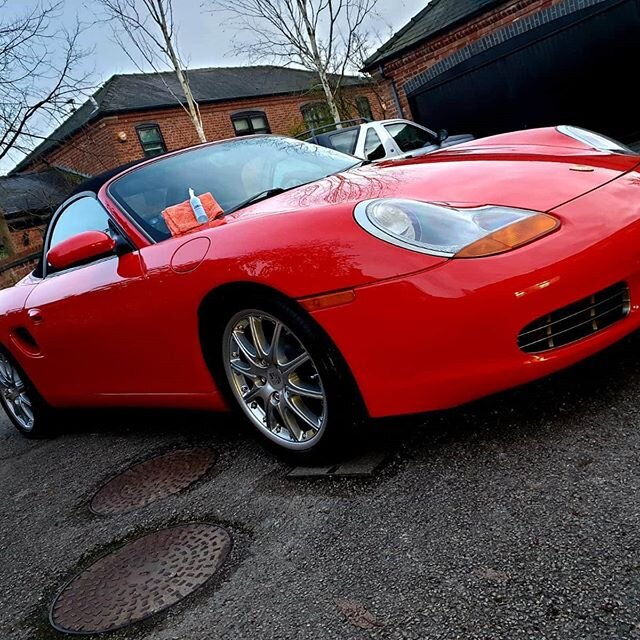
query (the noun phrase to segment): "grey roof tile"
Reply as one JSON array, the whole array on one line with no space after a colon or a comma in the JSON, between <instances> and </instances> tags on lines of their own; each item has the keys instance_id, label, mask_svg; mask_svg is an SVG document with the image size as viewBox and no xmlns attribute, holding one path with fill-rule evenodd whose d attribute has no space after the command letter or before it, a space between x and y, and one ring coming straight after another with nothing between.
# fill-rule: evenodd
<instances>
[{"instance_id":1,"label":"grey roof tile","mask_svg":"<svg viewBox=\"0 0 640 640\"><path fill-rule=\"evenodd\" d=\"M94 94L93 99L86 102L13 169L10 174L24 169L35 158L44 154L88 124L99 117L131 111L146 110L176 106L176 96L184 100L184 95L173 71L161 73L114 75ZM194 69L187 72L191 89L195 99L202 104L237 99L309 92L319 89L317 76L310 71L265 65L242 67L225 67ZM343 84L354 86L364 82L360 77L347 76Z\"/></svg>"},{"instance_id":2,"label":"grey roof tile","mask_svg":"<svg viewBox=\"0 0 640 640\"><path fill-rule=\"evenodd\" d=\"M26 173L10 176L0 177L0 211L9 219L28 211L39 211L46 210L53 211L63 201L76 185L77 179L63 172L53 169L41 172Z\"/></svg>"},{"instance_id":3,"label":"grey roof tile","mask_svg":"<svg viewBox=\"0 0 640 640\"><path fill-rule=\"evenodd\" d=\"M431 0L424 9L412 18L410 22L401 29L365 62L364 68L369 69L390 58L394 57L403 51L425 41L458 24L467 20L471 17L505 1L506 0Z\"/></svg>"}]
</instances>

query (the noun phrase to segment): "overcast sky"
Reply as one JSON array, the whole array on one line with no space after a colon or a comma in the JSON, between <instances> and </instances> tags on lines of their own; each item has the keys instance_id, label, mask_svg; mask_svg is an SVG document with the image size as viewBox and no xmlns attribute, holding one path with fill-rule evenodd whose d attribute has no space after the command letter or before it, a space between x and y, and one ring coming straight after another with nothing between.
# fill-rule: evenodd
<instances>
[{"instance_id":1,"label":"overcast sky","mask_svg":"<svg viewBox=\"0 0 640 640\"><path fill-rule=\"evenodd\" d=\"M225 25L225 18L218 13L212 15L202 8L210 4L205 0L174 0L175 19L179 27L179 39L180 49L193 67L214 66L231 66L248 64L248 60L233 55L231 51L233 44L234 30ZM137 71L123 52L109 40L110 35L103 25L95 25L89 32L91 42L95 47L94 65L99 76L105 81L111 74ZM380 16L379 31L385 36L390 30L397 31L425 5L427 1L415 0L378 0L378 12ZM92 21L92 2L88 0L66 0L66 12L71 20L77 14L81 21ZM23 4L17 0L12 0L14 5Z\"/></svg>"},{"instance_id":2,"label":"overcast sky","mask_svg":"<svg viewBox=\"0 0 640 640\"><path fill-rule=\"evenodd\" d=\"M175 20L179 28L179 43L181 51L191 67L230 66L250 64L246 58L232 54L234 30L225 24L224 15L206 13L202 6L207 6L207 0L174 0ZM111 34L108 25L95 22L93 9L94 3L89 0L65 0L64 19L70 24L78 17L80 21L90 25L84 36L84 45L93 47L94 53L86 59L87 69L94 72L95 83L99 84L115 73L134 72L138 70L121 49L111 41ZM425 6L427 0L378 0L378 12L380 17L373 26L384 36L396 31ZM16 12L21 13L38 2L38 0L11 0L2 10L4 18ZM0 175L10 169L16 161L17 157L0 163Z\"/></svg>"}]
</instances>

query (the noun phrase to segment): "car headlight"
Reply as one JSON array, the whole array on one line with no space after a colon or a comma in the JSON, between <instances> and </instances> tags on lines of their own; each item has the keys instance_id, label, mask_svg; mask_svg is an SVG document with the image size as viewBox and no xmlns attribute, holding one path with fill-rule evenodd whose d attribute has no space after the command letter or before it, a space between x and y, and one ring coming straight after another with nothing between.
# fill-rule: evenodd
<instances>
[{"instance_id":1,"label":"car headlight","mask_svg":"<svg viewBox=\"0 0 640 640\"><path fill-rule=\"evenodd\" d=\"M593 149L600 151L630 155L637 155L634 151L625 145L617 141L600 134L578 127L566 125L561 125L557 127L557 131L578 141Z\"/></svg>"},{"instance_id":2,"label":"car headlight","mask_svg":"<svg viewBox=\"0 0 640 640\"><path fill-rule=\"evenodd\" d=\"M355 219L362 228L382 240L410 250L437 256L461 258L482 257L509 251L550 233L560 226L559 220L549 214L501 206L488 206L461 208L405 199L371 199L357 205L354 212Z\"/></svg>"}]
</instances>

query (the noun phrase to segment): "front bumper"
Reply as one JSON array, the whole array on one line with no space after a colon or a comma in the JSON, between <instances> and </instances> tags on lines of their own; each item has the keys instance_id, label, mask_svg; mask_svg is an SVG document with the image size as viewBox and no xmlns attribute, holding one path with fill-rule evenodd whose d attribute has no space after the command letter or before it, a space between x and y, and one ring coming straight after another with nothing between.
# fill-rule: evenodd
<instances>
[{"instance_id":1,"label":"front bumper","mask_svg":"<svg viewBox=\"0 0 640 640\"><path fill-rule=\"evenodd\" d=\"M543 239L509 253L481 259L454 260L419 273L358 288L354 302L312 313L333 339L352 370L371 417L415 413L452 407L547 375L583 359L610 345L640 327L640 181L634 185L627 176L553 211L563 222L561 230ZM537 354L524 353L517 345L518 333L533 320L617 283L626 281L631 295L628 316L590 336L567 345Z\"/></svg>"}]
</instances>

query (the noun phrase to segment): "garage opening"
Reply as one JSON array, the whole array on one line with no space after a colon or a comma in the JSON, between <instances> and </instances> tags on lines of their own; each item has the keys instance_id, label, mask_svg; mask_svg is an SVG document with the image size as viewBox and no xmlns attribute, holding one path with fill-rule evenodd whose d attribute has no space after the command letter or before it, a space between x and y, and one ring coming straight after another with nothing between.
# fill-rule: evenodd
<instances>
[{"instance_id":1,"label":"garage opening","mask_svg":"<svg viewBox=\"0 0 640 640\"><path fill-rule=\"evenodd\" d=\"M471 133L482 136L513 130L560 124L572 124L592 129L628 142L640 140L640 121L636 86L638 61L640 57L640 0L610 0L563 17L512 38L481 53L447 71L410 92L408 96L415 119L437 129L446 128L453 133Z\"/></svg>"}]
</instances>

